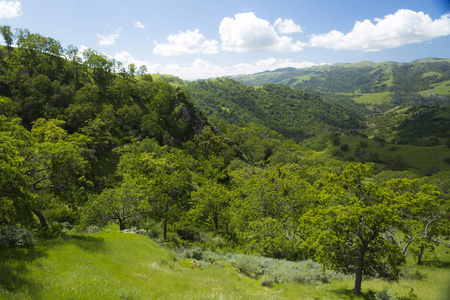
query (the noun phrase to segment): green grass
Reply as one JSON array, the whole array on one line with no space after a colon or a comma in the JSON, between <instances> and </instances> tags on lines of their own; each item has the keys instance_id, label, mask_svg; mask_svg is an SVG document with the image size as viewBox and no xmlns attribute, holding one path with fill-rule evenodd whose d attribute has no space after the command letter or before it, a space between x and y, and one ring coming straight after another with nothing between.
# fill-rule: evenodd
<instances>
[{"instance_id":1,"label":"green grass","mask_svg":"<svg viewBox=\"0 0 450 300\"><path fill-rule=\"evenodd\" d=\"M393 93L389 92L383 92L381 93L361 94L363 95L355 97L353 100L358 103L369 104L380 104L389 102Z\"/></svg>"},{"instance_id":2,"label":"green grass","mask_svg":"<svg viewBox=\"0 0 450 300\"><path fill-rule=\"evenodd\" d=\"M450 94L450 80L446 80L448 81L444 81L437 84L432 85L432 88L427 90L422 91L419 93L423 95L432 94L446 95Z\"/></svg>"},{"instance_id":3,"label":"green grass","mask_svg":"<svg viewBox=\"0 0 450 300\"><path fill-rule=\"evenodd\" d=\"M43 241L32 250L18 249L0 250L0 299L365 299L369 290L378 292L388 288L404 299L411 289L422 299L445 299L446 283L449 278L450 256L443 247L439 247L435 255L425 260L424 266L417 266L408 258L409 263L426 277L421 280L401 280L397 283L391 283L380 280L363 281L363 290L366 296L358 297L352 295L353 279L349 277L329 283L302 284L292 283L275 284L271 287L263 287L258 278L253 279L244 275L227 262L219 261L202 270L192 264L192 260L179 258L172 252L162 247L147 237L119 232L115 226L112 231L85 235L71 234L59 239Z\"/></svg>"},{"instance_id":4,"label":"green grass","mask_svg":"<svg viewBox=\"0 0 450 300\"><path fill-rule=\"evenodd\" d=\"M360 148L367 151L371 150L378 153L381 160L388 155L393 157L398 156L404 157L409 166L408 170L421 175L425 175L428 167L434 166L438 166L441 171L450 171L450 165L447 165L442 162L443 158L450 156L450 149L444 145L433 146L429 147L423 147L411 145L406 145L386 144L382 147L379 143L367 138L341 136L340 138L341 144L349 144L349 150L344 153L344 159L352 156L360 141L364 141L368 143L368 148ZM327 149L326 152L330 152L337 149L341 146L335 146ZM394 151L388 150L393 147L398 148ZM379 164L378 168L383 168L383 165Z\"/></svg>"}]
</instances>

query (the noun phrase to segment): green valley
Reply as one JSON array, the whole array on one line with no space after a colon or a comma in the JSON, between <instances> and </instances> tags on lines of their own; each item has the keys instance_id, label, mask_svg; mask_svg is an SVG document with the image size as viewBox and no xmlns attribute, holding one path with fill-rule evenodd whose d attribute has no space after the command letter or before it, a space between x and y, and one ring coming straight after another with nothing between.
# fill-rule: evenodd
<instances>
[{"instance_id":1,"label":"green valley","mask_svg":"<svg viewBox=\"0 0 450 300\"><path fill-rule=\"evenodd\" d=\"M71 46L63 48L58 40L19 28L14 31L4 24L0 31L8 44L0 49L0 299L409 299L444 299L450 295L447 284L450 267L450 110L448 88L450 60L430 59L407 63L369 63L329 65L300 70L291 68L246 76L187 81L171 75L149 74L145 66L125 65L99 51Z\"/></svg>"}]
</instances>

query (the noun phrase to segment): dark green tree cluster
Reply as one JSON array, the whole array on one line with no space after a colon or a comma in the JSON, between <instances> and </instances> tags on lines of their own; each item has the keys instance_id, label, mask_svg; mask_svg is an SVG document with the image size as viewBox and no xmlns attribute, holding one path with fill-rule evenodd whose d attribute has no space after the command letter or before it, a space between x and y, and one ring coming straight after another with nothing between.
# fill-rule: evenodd
<instances>
[{"instance_id":1,"label":"dark green tree cluster","mask_svg":"<svg viewBox=\"0 0 450 300\"><path fill-rule=\"evenodd\" d=\"M229 79L221 78L218 79L188 83L187 87L194 102L209 116L237 125L242 125L249 122L259 123L280 133L284 136L297 142L325 131L356 129L364 127L361 122L341 106L324 102L319 96L285 86L273 84L267 84L260 88L253 88Z\"/></svg>"}]
</instances>

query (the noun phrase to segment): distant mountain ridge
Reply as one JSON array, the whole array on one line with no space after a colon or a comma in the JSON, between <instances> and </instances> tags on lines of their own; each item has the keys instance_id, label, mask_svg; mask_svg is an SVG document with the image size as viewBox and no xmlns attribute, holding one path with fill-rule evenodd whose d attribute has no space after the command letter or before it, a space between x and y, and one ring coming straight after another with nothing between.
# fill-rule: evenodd
<instances>
[{"instance_id":1,"label":"distant mountain ridge","mask_svg":"<svg viewBox=\"0 0 450 300\"><path fill-rule=\"evenodd\" d=\"M389 92L424 92L442 95L450 94L450 59L432 58L426 58L407 63L389 62L374 63L365 61L357 63L339 63L331 65L323 65L300 69L288 67L249 75L243 75L231 76L230 78L251 86L260 86L270 83L281 84L313 92L365 94Z\"/></svg>"}]
</instances>

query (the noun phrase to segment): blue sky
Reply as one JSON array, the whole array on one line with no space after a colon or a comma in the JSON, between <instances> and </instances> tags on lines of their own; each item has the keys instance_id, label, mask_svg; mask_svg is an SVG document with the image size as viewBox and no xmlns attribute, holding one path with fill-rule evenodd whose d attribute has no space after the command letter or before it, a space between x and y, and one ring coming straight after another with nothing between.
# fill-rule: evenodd
<instances>
[{"instance_id":1,"label":"blue sky","mask_svg":"<svg viewBox=\"0 0 450 300\"><path fill-rule=\"evenodd\" d=\"M0 0L0 24L18 28L25 28L60 41L63 47L72 44L80 49L92 48L125 63L145 64L149 72L175 75L188 80L228 75L247 74L291 66L300 68L327 63L350 63L362 61L392 61L405 62L428 57L450 58L450 0L377 0L297 0L259 1L177 0L142 1L96 0L85 1L39 0Z\"/></svg>"}]
</instances>

